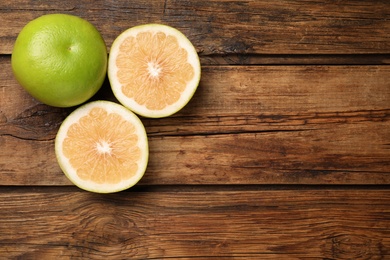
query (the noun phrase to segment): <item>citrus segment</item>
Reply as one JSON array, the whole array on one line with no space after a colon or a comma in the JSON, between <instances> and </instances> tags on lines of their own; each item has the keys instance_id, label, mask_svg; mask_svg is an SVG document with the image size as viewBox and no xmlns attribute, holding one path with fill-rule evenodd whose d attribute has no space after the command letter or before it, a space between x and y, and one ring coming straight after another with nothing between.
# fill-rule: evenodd
<instances>
[{"instance_id":1,"label":"citrus segment","mask_svg":"<svg viewBox=\"0 0 390 260\"><path fill-rule=\"evenodd\" d=\"M108 76L115 96L122 104L140 115L148 117L164 117L174 114L186 105L192 97L199 83L201 72L199 58L195 49L189 40L179 31L169 26L158 24L149 24L134 27L127 30L120 35L114 42L110 51L108 70Z\"/></svg>"},{"instance_id":2,"label":"citrus segment","mask_svg":"<svg viewBox=\"0 0 390 260\"><path fill-rule=\"evenodd\" d=\"M68 178L76 185L85 190L103 193L116 192L126 189L136 184L143 175L148 161L148 146L146 133L142 123L135 114L119 104L107 101L96 101L87 104L77 109L66 118L60 128L56 138L55 147L57 158L60 166Z\"/></svg>"}]
</instances>

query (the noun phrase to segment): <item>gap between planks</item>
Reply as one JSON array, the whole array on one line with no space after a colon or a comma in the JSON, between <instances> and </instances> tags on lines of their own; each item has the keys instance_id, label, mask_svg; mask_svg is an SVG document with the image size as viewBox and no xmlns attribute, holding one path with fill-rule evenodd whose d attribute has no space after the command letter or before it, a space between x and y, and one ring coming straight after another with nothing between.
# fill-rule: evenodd
<instances>
[{"instance_id":1,"label":"gap between planks","mask_svg":"<svg viewBox=\"0 0 390 260\"><path fill-rule=\"evenodd\" d=\"M310 54L256 54L246 53L244 54L222 54L200 55L201 64L206 65L259 65L263 66L267 65L274 66L278 65L285 66L289 65L294 66L313 66L322 65L326 66L337 65L358 65L362 66L367 65L390 65L390 54Z\"/></svg>"},{"instance_id":2,"label":"gap between planks","mask_svg":"<svg viewBox=\"0 0 390 260\"><path fill-rule=\"evenodd\" d=\"M137 193L150 192L154 193L185 192L197 193L210 192L239 192L262 191L366 191L390 191L390 185L383 184L383 185L378 184L374 185L348 185L342 184L326 185L322 184L318 185L314 184L221 184L211 185L207 184L195 185L145 185L139 184L120 193L124 194L136 192ZM55 186L15 186L9 185L7 186L0 186L0 193L27 193L31 192L35 193L70 192L68 193L79 192L86 192L73 185Z\"/></svg>"},{"instance_id":3,"label":"gap between planks","mask_svg":"<svg viewBox=\"0 0 390 260\"><path fill-rule=\"evenodd\" d=\"M255 65L263 66L267 65L274 66L280 65L281 66L313 66L322 65L326 66L337 65L357 65L361 66L368 65L390 65L390 54L383 54L379 53L375 54L257 54L253 53L233 54L212 54L202 55L200 52L199 57L202 65L234 65L241 66L250 65L257 66ZM0 59L11 59L11 54L0 54Z\"/></svg>"}]
</instances>

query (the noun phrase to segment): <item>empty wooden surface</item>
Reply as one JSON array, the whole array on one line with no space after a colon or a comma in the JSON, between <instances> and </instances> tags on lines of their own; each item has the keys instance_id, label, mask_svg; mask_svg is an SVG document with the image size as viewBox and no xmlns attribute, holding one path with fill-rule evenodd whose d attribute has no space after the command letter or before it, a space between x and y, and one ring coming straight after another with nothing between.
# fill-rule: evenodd
<instances>
[{"instance_id":1,"label":"empty wooden surface","mask_svg":"<svg viewBox=\"0 0 390 260\"><path fill-rule=\"evenodd\" d=\"M165 259L211 259L390 259L390 79L390 4L386 1L108 1L7 1L0 2L0 207L0 258L9 259ZM33 99L21 88L13 77L10 63L13 44L19 31L29 21L43 14L60 12L78 15L92 22L101 32L107 44L107 52L118 33L132 26L150 22L164 23L178 28L192 41L200 56L202 67L201 83L191 102L179 113L164 119L142 119L148 134L150 146L150 161L145 176L135 188L118 194L101 195L80 191L68 181L57 164L54 152L54 139L60 123L74 108L61 109L44 105ZM116 101L106 80L101 90L94 98Z\"/></svg>"},{"instance_id":2,"label":"empty wooden surface","mask_svg":"<svg viewBox=\"0 0 390 260\"><path fill-rule=\"evenodd\" d=\"M0 195L1 206L8 218L0 218L1 248L9 257L48 259L79 257L90 259L102 258L115 259L135 259L188 258L203 259L218 258L271 259L383 259L390 254L389 206L390 194L382 190L304 190L294 191L282 190L267 191L261 190L227 191L211 189L207 191L147 191L127 192L111 195L101 195L86 193L71 189L14 189Z\"/></svg>"}]
</instances>

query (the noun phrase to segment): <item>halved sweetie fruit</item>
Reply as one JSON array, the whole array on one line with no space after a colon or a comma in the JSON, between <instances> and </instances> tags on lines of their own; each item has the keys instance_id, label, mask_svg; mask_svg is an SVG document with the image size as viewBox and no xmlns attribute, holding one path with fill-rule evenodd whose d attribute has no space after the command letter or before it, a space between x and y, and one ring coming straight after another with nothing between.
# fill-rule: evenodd
<instances>
[{"instance_id":1,"label":"halved sweetie fruit","mask_svg":"<svg viewBox=\"0 0 390 260\"><path fill-rule=\"evenodd\" d=\"M116 38L111 47L109 56L108 71L108 77L114 94L120 103L134 112L145 117L158 118L169 116L177 112L181 109L189 102L196 90L199 84L201 73L201 68L199 58L196 50L192 44L186 36L175 28L166 25L158 24L147 24L133 27L125 31Z\"/></svg>"},{"instance_id":2,"label":"halved sweetie fruit","mask_svg":"<svg viewBox=\"0 0 390 260\"><path fill-rule=\"evenodd\" d=\"M58 162L65 175L77 186L88 191L100 193L107 193L118 192L129 188L136 184L143 176L147 166L148 160L148 143L146 131L140 119L131 111L119 104L108 101L95 101L86 104L76 109L64 120L57 134L55 142L55 150Z\"/></svg>"}]
</instances>

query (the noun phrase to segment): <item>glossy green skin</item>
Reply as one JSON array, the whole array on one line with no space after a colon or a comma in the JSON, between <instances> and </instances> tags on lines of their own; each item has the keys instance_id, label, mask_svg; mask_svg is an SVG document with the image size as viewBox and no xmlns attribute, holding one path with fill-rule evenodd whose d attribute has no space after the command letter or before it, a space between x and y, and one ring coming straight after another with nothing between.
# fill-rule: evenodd
<instances>
[{"instance_id":1,"label":"glossy green skin","mask_svg":"<svg viewBox=\"0 0 390 260\"><path fill-rule=\"evenodd\" d=\"M107 49L104 40L96 28L86 20L75 16L63 14L48 14L40 17L28 23L22 30L16 40L11 58L13 72L20 85L36 99L48 105L59 107L69 107L78 105L90 99L100 88L104 82L107 70Z\"/></svg>"}]
</instances>

